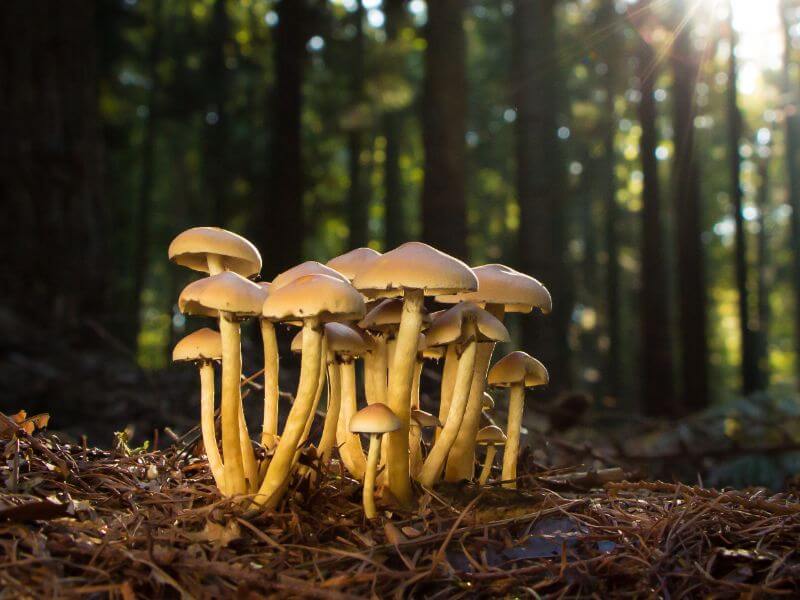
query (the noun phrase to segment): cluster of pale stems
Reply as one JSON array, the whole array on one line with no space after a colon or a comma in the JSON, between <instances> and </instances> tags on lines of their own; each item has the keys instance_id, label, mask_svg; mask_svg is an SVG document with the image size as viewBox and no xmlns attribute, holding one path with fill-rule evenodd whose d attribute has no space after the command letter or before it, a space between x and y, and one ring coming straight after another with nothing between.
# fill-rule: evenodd
<instances>
[{"instance_id":1,"label":"cluster of pale stems","mask_svg":"<svg viewBox=\"0 0 800 600\"><path fill-rule=\"evenodd\" d=\"M253 509L274 509L286 491L308 437L327 379L327 409L316 451L323 465L341 464L352 477L363 482L365 514L370 518L376 517L374 494L377 478L394 502L407 506L413 501L412 479L430 489L438 480L457 481L474 478L477 446L485 446L485 459L479 481L483 485L491 475L497 447L504 446L501 477L504 485L514 487L526 388L544 385L549 381L544 365L523 352L513 352L489 367L495 344L510 340L503 322L505 312L551 311L551 295L538 280L497 263L471 268L459 260L420 242L409 242L383 254L368 248L358 248L322 264L311 260L279 274L271 283L256 281L262 266L261 256L253 244L237 234L218 228L196 227L179 234L169 246L169 258L175 263L210 275L188 285L180 294L179 309L185 314L215 318L220 330L200 329L178 342L172 358L198 364L201 382L201 429L209 466L221 494L241 497ZM250 318L259 319L264 353L264 414L260 441L265 459L258 461L244 415L241 390L242 368L240 322ZM299 381L285 425L278 432L279 358L275 332L276 322L300 328L291 349L302 354ZM419 383L425 360L443 360L438 417L419 409ZM493 410L493 400L485 391L486 385L510 389L506 432L493 425L481 428L482 412ZM220 451L216 434L214 363L221 360ZM428 314L424 305L426 295L449 308ZM363 360L363 382L358 385L354 363ZM362 388L366 406L358 411L359 393ZM361 435L369 435L368 453L364 452Z\"/></svg>"}]
</instances>

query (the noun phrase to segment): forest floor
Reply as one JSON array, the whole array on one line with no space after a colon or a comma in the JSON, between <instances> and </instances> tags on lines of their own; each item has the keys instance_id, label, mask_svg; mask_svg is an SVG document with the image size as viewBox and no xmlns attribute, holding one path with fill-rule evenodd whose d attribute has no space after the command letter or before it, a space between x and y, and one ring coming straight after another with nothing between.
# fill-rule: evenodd
<instances>
[{"instance_id":1,"label":"forest floor","mask_svg":"<svg viewBox=\"0 0 800 600\"><path fill-rule=\"evenodd\" d=\"M384 508L379 518L369 523L362 516L359 485L336 469L321 471L310 453L303 457L311 476L295 478L283 504L276 511L251 515L216 492L205 462L179 444L158 452L130 448L120 439L112 451L61 442L56 435L15 428L4 418L0 433L0 598L84 597L95 598L318 597L322 598L523 596L754 597L800 594L800 498L792 493L768 494L762 490L717 490L679 484L630 480L618 469L609 474L543 470L525 456L518 490L450 484L419 492L419 504L412 513Z\"/></svg>"}]
</instances>

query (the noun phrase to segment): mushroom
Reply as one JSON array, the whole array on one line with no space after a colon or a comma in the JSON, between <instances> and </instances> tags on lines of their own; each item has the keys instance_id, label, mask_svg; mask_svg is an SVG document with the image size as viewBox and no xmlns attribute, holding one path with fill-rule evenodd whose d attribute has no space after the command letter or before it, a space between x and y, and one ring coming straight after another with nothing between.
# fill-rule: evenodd
<instances>
[{"instance_id":1,"label":"mushroom","mask_svg":"<svg viewBox=\"0 0 800 600\"><path fill-rule=\"evenodd\" d=\"M524 404L525 388L546 385L549 380L547 369L540 362L524 352L515 351L502 358L488 372L488 383L493 386L510 388L510 394L507 426L506 431L508 436L503 459L502 479L505 487L516 488L516 470L520 441L520 436Z\"/></svg>"},{"instance_id":2,"label":"mushroom","mask_svg":"<svg viewBox=\"0 0 800 600\"><path fill-rule=\"evenodd\" d=\"M390 408L381 403L375 403L364 408L354 415L350 421L349 426L350 431L355 434L366 433L370 435L370 442L363 487L363 501L365 516L369 519L374 519L377 515L374 498L374 491L378 462L380 454L381 438L382 434L398 431L401 427L401 421Z\"/></svg>"},{"instance_id":3,"label":"mushroom","mask_svg":"<svg viewBox=\"0 0 800 600\"><path fill-rule=\"evenodd\" d=\"M199 368L201 388L201 425L202 437L210 469L219 490L225 494L223 462L218 448L215 431L214 378L213 360L220 360L222 356L221 339L219 332L206 328L202 328L186 336L175 345L172 355L172 360L176 362L195 362Z\"/></svg>"},{"instance_id":4,"label":"mushroom","mask_svg":"<svg viewBox=\"0 0 800 600\"><path fill-rule=\"evenodd\" d=\"M434 415L425 411L412 408L410 420L410 470L412 477L416 478L421 470L423 463L422 450L421 445L423 428L441 428L443 423Z\"/></svg>"},{"instance_id":5,"label":"mushroom","mask_svg":"<svg viewBox=\"0 0 800 600\"><path fill-rule=\"evenodd\" d=\"M256 505L274 509L279 501L295 461L295 455L305 431L307 422L313 407L320 377L322 354L322 323L336 319L348 320L361 318L364 313L364 302L356 290L348 283L327 275L316 274L303 276L277 289L274 282L269 295L263 305L263 316L273 321L302 320L303 326L301 372L295 400L263 481L254 500Z\"/></svg>"},{"instance_id":6,"label":"mushroom","mask_svg":"<svg viewBox=\"0 0 800 600\"><path fill-rule=\"evenodd\" d=\"M482 470L479 477L479 485L485 485L490 475L496 454L496 447L506 444L506 436L498 426L494 425L490 425L479 430L476 439L477 444L486 446L486 454Z\"/></svg>"},{"instance_id":7,"label":"mushroom","mask_svg":"<svg viewBox=\"0 0 800 600\"><path fill-rule=\"evenodd\" d=\"M478 291L449 295L436 296L437 301L447 303L470 301L485 305L486 310L502 321L506 312L530 313L534 308L544 313L549 313L552 308L551 296L545 287L534 278L499 264L488 264L472 269L479 282ZM474 477L475 451L475 438L480 425L482 394L484 390L486 374L494 348L494 343L487 343L479 346L470 398L462 426L446 466L445 479L451 482Z\"/></svg>"},{"instance_id":8,"label":"mushroom","mask_svg":"<svg viewBox=\"0 0 800 600\"><path fill-rule=\"evenodd\" d=\"M326 275L347 283L350 281L337 271L318 262L314 261L306 261L281 273L274 278L271 285L271 289L277 290L283 287L301 277L309 275Z\"/></svg>"},{"instance_id":9,"label":"mushroom","mask_svg":"<svg viewBox=\"0 0 800 600\"><path fill-rule=\"evenodd\" d=\"M410 505L412 493L409 471L409 441L410 395L419 334L422 328L424 296L429 295L444 295L477 289L477 280L472 272L464 263L425 244L418 242L409 242L378 257L354 278L353 285L369 298L392 297L403 296L404 301L402 315L397 337L395 355L390 367L387 394L387 402L400 421L401 427L388 435L387 469L389 490L402 505Z\"/></svg>"},{"instance_id":10,"label":"mushroom","mask_svg":"<svg viewBox=\"0 0 800 600\"><path fill-rule=\"evenodd\" d=\"M340 273L351 281L355 278L358 273L369 265L382 254L371 248L365 247L360 247L333 258L326 263L326 265Z\"/></svg>"},{"instance_id":11,"label":"mushroom","mask_svg":"<svg viewBox=\"0 0 800 600\"><path fill-rule=\"evenodd\" d=\"M262 445L268 448L274 447L278 430L279 398L279 355L276 335L274 325L271 321L262 317L259 320L262 339L264 359L264 409L261 440ZM267 282L258 282L268 296L271 284Z\"/></svg>"},{"instance_id":12,"label":"mushroom","mask_svg":"<svg viewBox=\"0 0 800 600\"><path fill-rule=\"evenodd\" d=\"M260 314L265 292L260 286L231 271L226 271L189 284L181 293L178 308L188 314L202 314L209 309L218 310L222 352L222 381L221 404L222 440L226 493L232 495L246 493L249 489L254 490L258 483L258 473L257 464L243 418L241 392L241 356L240 323L242 319Z\"/></svg>"},{"instance_id":13,"label":"mushroom","mask_svg":"<svg viewBox=\"0 0 800 600\"><path fill-rule=\"evenodd\" d=\"M424 463L417 479L423 486L430 487L438 480L448 455L455 441L466 410L472 381L478 341L506 341L510 338L507 330L499 320L473 303L463 302L446 311L436 318L426 333L428 344L432 346L452 344L458 344L462 349L458 364L449 411L440 435L434 444Z\"/></svg>"},{"instance_id":14,"label":"mushroom","mask_svg":"<svg viewBox=\"0 0 800 600\"><path fill-rule=\"evenodd\" d=\"M168 250L169 259L177 264L212 275L216 275L226 270L234 272L247 278L258 274L262 266L261 257L256 247L242 236L226 230L214 227L196 227L184 231L173 239Z\"/></svg>"}]
</instances>

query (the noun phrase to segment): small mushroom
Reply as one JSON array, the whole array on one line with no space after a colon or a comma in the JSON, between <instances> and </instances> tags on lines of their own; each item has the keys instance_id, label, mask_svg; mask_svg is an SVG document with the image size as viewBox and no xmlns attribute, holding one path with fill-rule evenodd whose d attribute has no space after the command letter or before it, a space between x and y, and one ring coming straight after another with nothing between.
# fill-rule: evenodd
<instances>
[{"instance_id":1,"label":"small mushroom","mask_svg":"<svg viewBox=\"0 0 800 600\"><path fill-rule=\"evenodd\" d=\"M493 386L510 388L510 394L507 426L506 431L508 437L503 458L502 478L505 487L516 488L516 471L524 405L525 388L546 385L549 381L549 375L543 364L524 352L515 351L502 358L488 372L488 383Z\"/></svg>"},{"instance_id":2,"label":"small mushroom","mask_svg":"<svg viewBox=\"0 0 800 600\"><path fill-rule=\"evenodd\" d=\"M215 404L214 400L215 390L213 361L222 359L221 338L219 332L206 328L202 328L186 336L177 343L173 350L172 359L176 362L192 362L198 364L201 384L201 427L203 443L211 472L218 488L223 494L225 493L223 461L218 448L215 430Z\"/></svg>"},{"instance_id":3,"label":"small mushroom","mask_svg":"<svg viewBox=\"0 0 800 600\"><path fill-rule=\"evenodd\" d=\"M485 485L490 475L496 454L496 447L506 444L506 436L500 428L494 425L490 425L479 430L476 439L477 444L486 446L486 454L482 470L479 477L479 485Z\"/></svg>"},{"instance_id":4,"label":"small mushroom","mask_svg":"<svg viewBox=\"0 0 800 600\"><path fill-rule=\"evenodd\" d=\"M383 434L394 432L400 429L401 422L391 409L381 403L375 403L364 408L354 415L349 424L350 431L355 434L362 433L370 434L370 442L363 487L363 501L365 516L369 519L375 518L377 514L374 498L374 492L377 469L380 453L381 439Z\"/></svg>"}]
</instances>

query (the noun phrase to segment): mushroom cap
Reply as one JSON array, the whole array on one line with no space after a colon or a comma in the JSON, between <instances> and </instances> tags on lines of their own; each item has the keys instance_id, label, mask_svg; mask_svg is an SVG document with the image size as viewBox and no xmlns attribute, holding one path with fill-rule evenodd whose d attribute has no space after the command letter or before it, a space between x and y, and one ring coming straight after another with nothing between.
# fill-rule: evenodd
<instances>
[{"instance_id":1,"label":"mushroom cap","mask_svg":"<svg viewBox=\"0 0 800 600\"><path fill-rule=\"evenodd\" d=\"M170 244L168 251L169 259L179 265L198 271L208 273L208 255L216 255L221 258L224 268L246 277L254 275L260 272L262 265L262 260L259 252L255 246L243 237L230 231L215 227L194 227L177 235Z\"/></svg>"},{"instance_id":2,"label":"mushroom cap","mask_svg":"<svg viewBox=\"0 0 800 600\"><path fill-rule=\"evenodd\" d=\"M429 346L426 340L426 346L419 351L423 359L434 360L439 360L445 357L446 352L446 348L442 346Z\"/></svg>"},{"instance_id":3,"label":"mushroom cap","mask_svg":"<svg viewBox=\"0 0 800 600\"><path fill-rule=\"evenodd\" d=\"M543 313L550 313L552 309L552 300L549 292L544 285L534 278L501 264L487 264L471 269L478 280L478 291L436 296L436 301L443 303L456 303L462 301L469 301L480 303L503 304L506 312L530 313L536 307Z\"/></svg>"},{"instance_id":4,"label":"mushroom cap","mask_svg":"<svg viewBox=\"0 0 800 600\"><path fill-rule=\"evenodd\" d=\"M490 411L494 410L495 406L495 402L491 395L484 391L482 398L482 410Z\"/></svg>"},{"instance_id":5,"label":"mushroom cap","mask_svg":"<svg viewBox=\"0 0 800 600\"><path fill-rule=\"evenodd\" d=\"M418 424L421 428L436 427L443 427L443 425L437 416L422 410L415 409L410 412L410 418Z\"/></svg>"},{"instance_id":6,"label":"mushroom cap","mask_svg":"<svg viewBox=\"0 0 800 600\"><path fill-rule=\"evenodd\" d=\"M340 280L324 274L313 274L300 277L276 290L274 280L269 295L263 303L263 317L274 321L293 320L315 317L323 321L360 319L364 314L364 302L362 296L345 280Z\"/></svg>"},{"instance_id":7,"label":"mushroom cap","mask_svg":"<svg viewBox=\"0 0 800 600\"><path fill-rule=\"evenodd\" d=\"M358 324L360 328L370 331L387 332L395 332L399 327L403 309L403 300L400 298L390 298L381 301L367 313L363 319ZM431 320L425 309L423 307L422 312L423 325L429 324Z\"/></svg>"},{"instance_id":8,"label":"mushroom cap","mask_svg":"<svg viewBox=\"0 0 800 600\"><path fill-rule=\"evenodd\" d=\"M534 387L545 385L549 382L549 375L547 370L541 362L522 351L514 351L502 358L489 370L487 380L489 385L500 387L508 387L518 384L522 384L526 387Z\"/></svg>"},{"instance_id":9,"label":"mushroom cap","mask_svg":"<svg viewBox=\"0 0 800 600\"><path fill-rule=\"evenodd\" d=\"M306 261L281 273L274 278L272 282L271 289L276 291L302 276L320 274L329 276L349 284L349 280L337 271L318 262L314 261Z\"/></svg>"},{"instance_id":10,"label":"mushroom cap","mask_svg":"<svg viewBox=\"0 0 800 600\"><path fill-rule=\"evenodd\" d=\"M177 342L173 350L172 356L172 360L176 362L204 360L218 360L222 358L221 337L220 332L207 328L202 328L187 335Z\"/></svg>"},{"instance_id":11,"label":"mushroom cap","mask_svg":"<svg viewBox=\"0 0 800 600\"><path fill-rule=\"evenodd\" d=\"M351 418L349 426L350 432L355 433L386 433L398 430L401 426L400 420L390 408L382 403L375 403L360 410Z\"/></svg>"},{"instance_id":12,"label":"mushroom cap","mask_svg":"<svg viewBox=\"0 0 800 600\"><path fill-rule=\"evenodd\" d=\"M267 293L261 286L231 271L225 272L196 281L187 285L181 293L178 301L179 309L182 313L206 316L210 316L208 311L224 311L240 316L254 316L259 315Z\"/></svg>"},{"instance_id":13,"label":"mushroom cap","mask_svg":"<svg viewBox=\"0 0 800 600\"><path fill-rule=\"evenodd\" d=\"M353 327L344 323L333 322L324 324L324 332L327 342L327 351L350 357L355 357L363 355L368 349L368 344L362 336L360 332ZM291 342L291 351L300 353L302 349L302 336L303 332L301 329L293 338Z\"/></svg>"},{"instance_id":14,"label":"mushroom cap","mask_svg":"<svg viewBox=\"0 0 800 600\"><path fill-rule=\"evenodd\" d=\"M329 260L325 265L340 273L351 281L355 278L357 274L363 270L382 254L371 248L365 247L360 247L340 255Z\"/></svg>"},{"instance_id":15,"label":"mushroom cap","mask_svg":"<svg viewBox=\"0 0 800 600\"><path fill-rule=\"evenodd\" d=\"M507 439L506 435L501 428L495 425L490 425L480 429L477 433L476 439L476 443L482 445L504 445Z\"/></svg>"},{"instance_id":16,"label":"mushroom cap","mask_svg":"<svg viewBox=\"0 0 800 600\"><path fill-rule=\"evenodd\" d=\"M465 326L469 320L474 321L478 341L508 341L511 337L502 322L488 312L472 302L462 302L443 312L435 318L426 332L428 346L439 346L454 343L464 343L470 340L465 338L466 332Z\"/></svg>"},{"instance_id":17,"label":"mushroom cap","mask_svg":"<svg viewBox=\"0 0 800 600\"><path fill-rule=\"evenodd\" d=\"M408 242L378 257L355 277L353 285L368 297L393 297L402 295L405 289L418 289L431 296L477 290L477 279L468 266L461 261L421 242Z\"/></svg>"}]
</instances>

